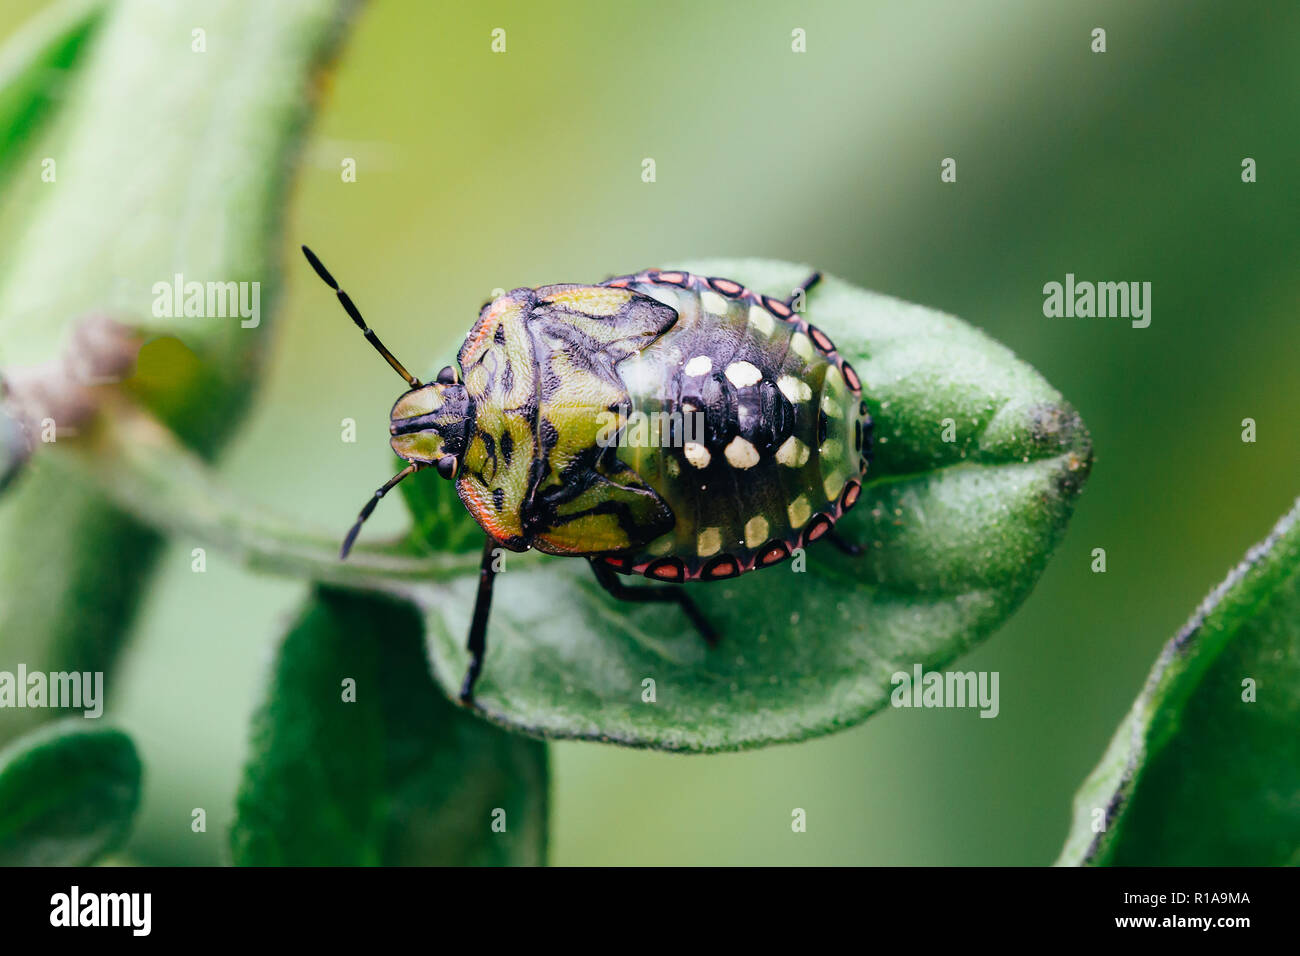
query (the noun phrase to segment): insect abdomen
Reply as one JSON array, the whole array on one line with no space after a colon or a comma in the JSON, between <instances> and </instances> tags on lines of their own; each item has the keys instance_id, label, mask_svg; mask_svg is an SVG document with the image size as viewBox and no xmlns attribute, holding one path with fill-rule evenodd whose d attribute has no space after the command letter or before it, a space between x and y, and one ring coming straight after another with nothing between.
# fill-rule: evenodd
<instances>
[{"instance_id":1,"label":"insect abdomen","mask_svg":"<svg viewBox=\"0 0 1300 956\"><path fill-rule=\"evenodd\" d=\"M642 548L605 559L615 569L670 581L723 579L783 560L796 548L820 538L857 499L870 456L871 423L855 371L839 356L828 338L782 302L759 295L730 280L672 272L652 272L611 280L609 284L648 295L676 309L679 320L647 348L617 366L632 403L630 425L617 452L672 508L674 527Z\"/></svg>"}]
</instances>

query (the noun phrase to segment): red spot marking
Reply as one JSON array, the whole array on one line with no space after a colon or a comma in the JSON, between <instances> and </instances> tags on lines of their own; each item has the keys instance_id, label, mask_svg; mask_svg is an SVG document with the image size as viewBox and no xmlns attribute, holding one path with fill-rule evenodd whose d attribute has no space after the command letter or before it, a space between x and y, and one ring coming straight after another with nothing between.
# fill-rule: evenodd
<instances>
[{"instance_id":1,"label":"red spot marking","mask_svg":"<svg viewBox=\"0 0 1300 956\"><path fill-rule=\"evenodd\" d=\"M629 284L629 280L625 278L609 281L607 285L611 287L622 288L626 288Z\"/></svg>"},{"instance_id":2,"label":"red spot marking","mask_svg":"<svg viewBox=\"0 0 1300 956\"><path fill-rule=\"evenodd\" d=\"M817 540L830 530L832 523L829 518L820 515L809 527L807 533L807 540L811 542Z\"/></svg>"},{"instance_id":3,"label":"red spot marking","mask_svg":"<svg viewBox=\"0 0 1300 956\"><path fill-rule=\"evenodd\" d=\"M856 481L850 481L847 486L843 494L842 501L842 507L846 511L853 507L857 502L860 496L861 490L861 485Z\"/></svg>"},{"instance_id":4,"label":"red spot marking","mask_svg":"<svg viewBox=\"0 0 1300 956\"><path fill-rule=\"evenodd\" d=\"M730 280L718 278L712 278L708 281L716 290L726 295L734 297L741 292L743 288L740 284Z\"/></svg>"},{"instance_id":5,"label":"red spot marking","mask_svg":"<svg viewBox=\"0 0 1300 956\"><path fill-rule=\"evenodd\" d=\"M819 348L828 353L835 351L835 347L829 338L819 329L813 326L809 325L807 330Z\"/></svg>"},{"instance_id":6,"label":"red spot marking","mask_svg":"<svg viewBox=\"0 0 1300 956\"><path fill-rule=\"evenodd\" d=\"M766 306L774 313L783 318L789 318L793 313L789 306L779 300L773 299L769 297L765 297L764 301Z\"/></svg>"},{"instance_id":7,"label":"red spot marking","mask_svg":"<svg viewBox=\"0 0 1300 956\"><path fill-rule=\"evenodd\" d=\"M656 277L656 281L677 285L684 285L686 280L685 274L678 272L659 273Z\"/></svg>"},{"instance_id":8,"label":"red spot marking","mask_svg":"<svg viewBox=\"0 0 1300 956\"><path fill-rule=\"evenodd\" d=\"M769 566L785 559L789 556L789 550L783 543L777 542L770 545L761 555L758 562L763 566Z\"/></svg>"},{"instance_id":9,"label":"red spot marking","mask_svg":"<svg viewBox=\"0 0 1300 956\"><path fill-rule=\"evenodd\" d=\"M627 559L623 558L609 557L604 558L606 564L616 568L623 568L627 566Z\"/></svg>"},{"instance_id":10,"label":"red spot marking","mask_svg":"<svg viewBox=\"0 0 1300 956\"><path fill-rule=\"evenodd\" d=\"M717 558L705 569L704 574L711 579L722 579L737 576L740 572L740 567L734 557L724 555Z\"/></svg>"},{"instance_id":11,"label":"red spot marking","mask_svg":"<svg viewBox=\"0 0 1300 956\"><path fill-rule=\"evenodd\" d=\"M851 390L856 394L860 393L861 389L861 382L856 372L848 362L842 363L842 372Z\"/></svg>"},{"instance_id":12,"label":"red spot marking","mask_svg":"<svg viewBox=\"0 0 1300 956\"><path fill-rule=\"evenodd\" d=\"M644 574L661 580L674 581L682 579L684 570L680 561L672 558L665 558L651 564L647 568Z\"/></svg>"}]
</instances>

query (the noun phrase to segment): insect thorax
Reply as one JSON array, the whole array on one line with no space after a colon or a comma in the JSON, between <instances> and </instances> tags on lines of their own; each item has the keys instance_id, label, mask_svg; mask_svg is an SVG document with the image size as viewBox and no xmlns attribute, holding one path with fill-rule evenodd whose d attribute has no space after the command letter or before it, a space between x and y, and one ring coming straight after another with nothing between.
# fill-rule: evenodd
<instances>
[{"instance_id":1,"label":"insect thorax","mask_svg":"<svg viewBox=\"0 0 1300 956\"><path fill-rule=\"evenodd\" d=\"M581 554L623 549L672 527L671 511L599 438L604 414L629 400L615 365L652 341L676 320L673 310L629 291L597 286L560 285L513 291L486 306L458 356L468 397L475 409L475 426L469 435L457 492L487 533L516 550L534 546L556 553Z\"/></svg>"}]
</instances>

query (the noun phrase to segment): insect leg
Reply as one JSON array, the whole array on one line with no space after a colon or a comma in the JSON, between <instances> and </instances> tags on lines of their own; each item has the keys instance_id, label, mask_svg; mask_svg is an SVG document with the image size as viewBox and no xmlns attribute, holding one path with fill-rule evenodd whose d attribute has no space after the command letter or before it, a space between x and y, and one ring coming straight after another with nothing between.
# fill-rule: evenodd
<instances>
[{"instance_id":1,"label":"insect leg","mask_svg":"<svg viewBox=\"0 0 1300 956\"><path fill-rule=\"evenodd\" d=\"M834 529L822 536L836 546L843 553L850 556L859 556L864 553L865 548L861 545L847 540L841 537Z\"/></svg>"},{"instance_id":2,"label":"insect leg","mask_svg":"<svg viewBox=\"0 0 1300 956\"><path fill-rule=\"evenodd\" d=\"M493 567L496 542L490 537L486 537L480 568L478 591L467 646L471 659L459 693L462 703L471 703L474 685L481 671L486 650L486 634L494 581L496 572Z\"/></svg>"},{"instance_id":3,"label":"insect leg","mask_svg":"<svg viewBox=\"0 0 1300 956\"><path fill-rule=\"evenodd\" d=\"M785 300L785 305L793 309L795 300L802 293L805 297L809 290L819 282L822 276L820 272L814 272L806 279L794 290L789 298Z\"/></svg>"},{"instance_id":4,"label":"insect leg","mask_svg":"<svg viewBox=\"0 0 1300 956\"><path fill-rule=\"evenodd\" d=\"M694 601L678 586L669 585L660 587L630 587L622 583L611 569L593 559L590 563L598 583L610 594L617 599L632 602L678 603L706 643L712 647L718 645L719 639L716 631L699 610Z\"/></svg>"}]
</instances>

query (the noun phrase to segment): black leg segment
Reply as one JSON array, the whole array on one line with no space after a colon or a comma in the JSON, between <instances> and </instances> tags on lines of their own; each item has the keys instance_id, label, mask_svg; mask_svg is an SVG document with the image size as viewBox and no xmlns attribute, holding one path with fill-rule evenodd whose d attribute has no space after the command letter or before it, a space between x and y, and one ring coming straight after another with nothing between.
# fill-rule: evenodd
<instances>
[{"instance_id":1,"label":"black leg segment","mask_svg":"<svg viewBox=\"0 0 1300 956\"><path fill-rule=\"evenodd\" d=\"M711 647L718 646L719 636L684 589L676 585L633 587L624 584L615 572L593 558L590 563L597 580L606 591L617 599L630 602L675 603L679 604L702 638Z\"/></svg>"},{"instance_id":2,"label":"black leg segment","mask_svg":"<svg viewBox=\"0 0 1300 956\"><path fill-rule=\"evenodd\" d=\"M824 535L824 538L834 544L836 548L845 554L851 556L860 556L865 550L862 545L847 540L841 537L836 530L832 530Z\"/></svg>"},{"instance_id":3,"label":"black leg segment","mask_svg":"<svg viewBox=\"0 0 1300 956\"><path fill-rule=\"evenodd\" d=\"M460 698L463 703L471 703L473 695L473 689L482 669L486 648L486 633L495 576L493 565L497 543L492 538L486 537L480 568L478 591L467 646L471 659L461 687Z\"/></svg>"},{"instance_id":4,"label":"black leg segment","mask_svg":"<svg viewBox=\"0 0 1300 956\"><path fill-rule=\"evenodd\" d=\"M788 307L793 308L796 297L802 292L805 296L820 280L822 276L820 272L814 272L795 289L785 303Z\"/></svg>"}]
</instances>

